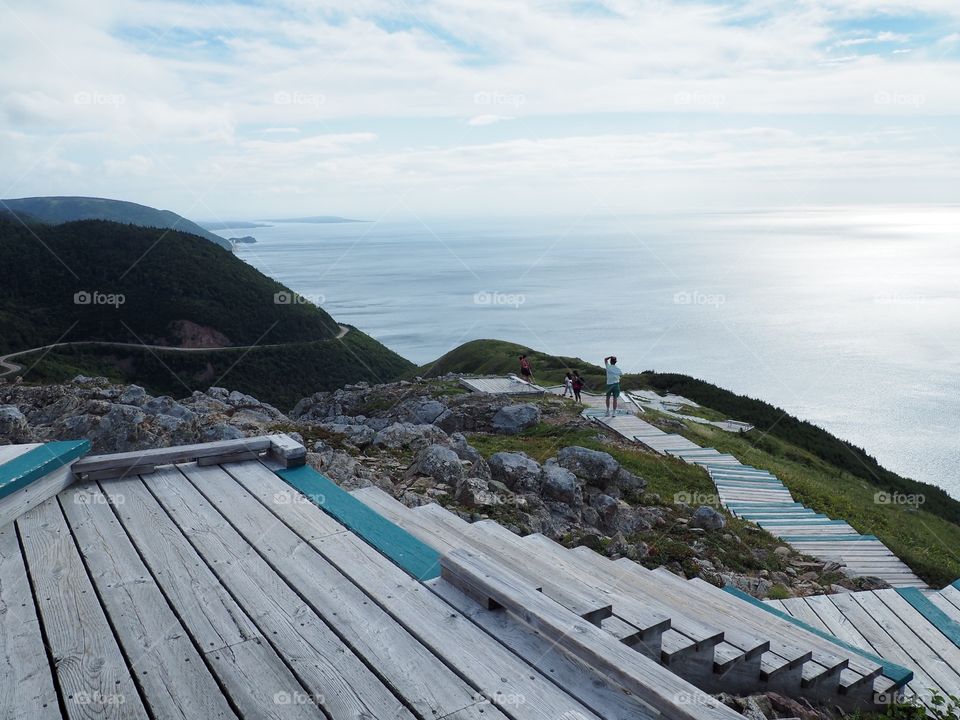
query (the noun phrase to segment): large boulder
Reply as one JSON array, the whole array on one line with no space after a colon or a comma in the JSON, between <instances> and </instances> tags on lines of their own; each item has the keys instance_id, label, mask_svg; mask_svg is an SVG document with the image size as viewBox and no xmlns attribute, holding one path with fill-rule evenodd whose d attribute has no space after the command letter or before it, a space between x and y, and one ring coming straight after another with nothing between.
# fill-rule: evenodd
<instances>
[{"instance_id":1,"label":"large boulder","mask_svg":"<svg viewBox=\"0 0 960 720\"><path fill-rule=\"evenodd\" d=\"M609 492L614 492L611 488L640 492L646 488L646 480L628 471L610 454L578 446L569 446L559 452L556 459L558 464L572 472L589 485L605 489Z\"/></svg>"},{"instance_id":2,"label":"large boulder","mask_svg":"<svg viewBox=\"0 0 960 720\"><path fill-rule=\"evenodd\" d=\"M570 471L589 484L603 487L614 479L620 469L620 463L608 453L589 449L578 446L571 446L562 449L557 456L557 463L562 467Z\"/></svg>"},{"instance_id":3,"label":"large boulder","mask_svg":"<svg viewBox=\"0 0 960 720\"><path fill-rule=\"evenodd\" d=\"M430 477L438 482L453 485L463 477L463 467L457 454L451 449L443 445L433 444L422 450L418 455L412 469L414 473Z\"/></svg>"},{"instance_id":4,"label":"large boulder","mask_svg":"<svg viewBox=\"0 0 960 720\"><path fill-rule=\"evenodd\" d=\"M582 489L576 476L570 471L554 463L548 462L542 467L541 478L541 493L543 497L561 502L575 508L582 505Z\"/></svg>"},{"instance_id":5,"label":"large boulder","mask_svg":"<svg viewBox=\"0 0 960 720\"><path fill-rule=\"evenodd\" d=\"M403 402L396 408L395 415L398 421L416 424L432 424L447 410L446 406L438 400L427 398L414 398Z\"/></svg>"},{"instance_id":6,"label":"large boulder","mask_svg":"<svg viewBox=\"0 0 960 720\"><path fill-rule=\"evenodd\" d=\"M447 434L441 429L433 425L416 425L409 423L394 423L377 432L372 443L374 447L386 449L399 449L408 448L419 449L431 444L442 442L448 438Z\"/></svg>"},{"instance_id":7,"label":"large boulder","mask_svg":"<svg viewBox=\"0 0 960 720\"><path fill-rule=\"evenodd\" d=\"M516 434L536 425L541 421L541 410L535 405L526 403L522 404L504 406L497 411L491 422L492 427L495 432L503 434Z\"/></svg>"},{"instance_id":8,"label":"large boulder","mask_svg":"<svg viewBox=\"0 0 960 720\"><path fill-rule=\"evenodd\" d=\"M491 470L487 461L477 449L469 445L465 437L460 433L453 433L449 438L450 447L457 455L460 459L466 463L470 463L469 469L466 470L465 474L472 477L477 477L488 480L492 478Z\"/></svg>"},{"instance_id":9,"label":"large boulder","mask_svg":"<svg viewBox=\"0 0 960 720\"><path fill-rule=\"evenodd\" d=\"M519 452L498 452L491 456L488 461L492 478L503 483L514 492L521 493L536 493L540 491L541 479L541 466L526 454Z\"/></svg>"},{"instance_id":10,"label":"large boulder","mask_svg":"<svg viewBox=\"0 0 960 720\"><path fill-rule=\"evenodd\" d=\"M724 516L713 508L706 506L700 506L694 513L690 521L689 526L695 528L702 528L706 530L715 530L724 528L726 522Z\"/></svg>"},{"instance_id":11,"label":"large boulder","mask_svg":"<svg viewBox=\"0 0 960 720\"><path fill-rule=\"evenodd\" d=\"M490 489L488 481L478 478L461 478L457 483L455 489L455 500L466 507L475 508L491 507L502 503L503 499L500 495Z\"/></svg>"}]
</instances>

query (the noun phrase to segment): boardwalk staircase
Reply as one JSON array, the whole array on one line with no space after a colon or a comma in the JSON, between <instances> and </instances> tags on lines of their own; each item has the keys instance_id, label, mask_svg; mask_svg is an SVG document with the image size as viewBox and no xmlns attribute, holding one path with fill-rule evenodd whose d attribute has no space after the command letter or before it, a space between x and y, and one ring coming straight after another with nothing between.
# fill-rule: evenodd
<instances>
[{"instance_id":1,"label":"boardwalk staircase","mask_svg":"<svg viewBox=\"0 0 960 720\"><path fill-rule=\"evenodd\" d=\"M520 617L548 640L574 643L541 617L544 596L583 619L586 624L615 638L622 645L664 667L705 692L753 692L773 689L788 695L852 708L869 706L875 698L896 695L911 677L910 671L803 623L736 591L723 590L698 579L684 580L663 569L649 570L627 559L613 561L584 547L567 549L539 533L520 538L490 519L471 524L434 503L411 509L377 488L364 488L351 493L371 508L442 554L442 576L426 583L456 607L518 650L532 657L539 650L527 646L528 640L504 632L504 615L491 611L501 607ZM600 662L589 649L579 648L583 662Z\"/></svg>"}]
</instances>

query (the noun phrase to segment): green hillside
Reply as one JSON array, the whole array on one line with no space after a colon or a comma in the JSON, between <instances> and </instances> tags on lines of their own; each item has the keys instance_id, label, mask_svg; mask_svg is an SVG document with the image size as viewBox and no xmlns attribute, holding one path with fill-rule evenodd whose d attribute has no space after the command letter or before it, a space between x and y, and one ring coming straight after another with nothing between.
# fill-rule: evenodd
<instances>
[{"instance_id":1,"label":"green hillside","mask_svg":"<svg viewBox=\"0 0 960 720\"><path fill-rule=\"evenodd\" d=\"M751 423L758 429L745 433L734 434L692 422L679 431L698 444L733 453L745 463L772 471L785 483L797 499L830 516L847 520L861 533L876 535L923 577L937 585L960 577L960 563L952 553L960 544L960 503L940 488L901 476L883 467L864 450L809 422L803 421L766 402L736 394L702 380L683 375L648 372L625 375L621 384L628 389L649 389L680 394L700 404L717 415ZM460 346L435 361L417 369L414 373L433 378L449 372L477 374L501 374L518 372L518 353L527 352L537 381L542 384L558 384L567 370L577 369L587 379L588 387L598 391L604 384L604 369L581 359L554 356L501 340L476 340ZM875 502L877 492L922 496L925 501L918 507Z\"/></svg>"},{"instance_id":2,"label":"green hillside","mask_svg":"<svg viewBox=\"0 0 960 720\"><path fill-rule=\"evenodd\" d=\"M190 352L84 344L11 359L26 368L23 379L29 382L58 381L79 373L104 375L175 395L220 382L285 406L313 392L361 380L386 383L412 368L410 362L353 328L340 340L341 329L330 315L223 249L192 234L92 220L53 225L20 223L0 216L0 355L56 343L93 341L184 348L225 348Z\"/></svg>"},{"instance_id":3,"label":"green hillside","mask_svg":"<svg viewBox=\"0 0 960 720\"><path fill-rule=\"evenodd\" d=\"M62 196L49 196L0 200L0 208L20 216L52 224L58 224L79 220L105 220L144 227L174 229L200 236L227 249L232 248L228 240L171 211L157 209L132 202L101 198Z\"/></svg>"}]
</instances>

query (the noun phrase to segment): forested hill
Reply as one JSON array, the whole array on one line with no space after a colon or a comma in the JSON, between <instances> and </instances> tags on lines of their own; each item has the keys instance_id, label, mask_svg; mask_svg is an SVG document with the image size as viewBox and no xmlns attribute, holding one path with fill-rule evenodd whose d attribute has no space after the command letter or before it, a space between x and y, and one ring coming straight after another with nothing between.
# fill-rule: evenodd
<instances>
[{"instance_id":1,"label":"forested hill","mask_svg":"<svg viewBox=\"0 0 960 720\"><path fill-rule=\"evenodd\" d=\"M154 228L174 229L200 236L227 249L231 248L230 241L171 211L158 209L132 202L103 198L64 196L45 196L25 198L0 200L0 209L21 216L26 220L31 219L51 224L58 224L78 220L97 219Z\"/></svg>"}]
</instances>

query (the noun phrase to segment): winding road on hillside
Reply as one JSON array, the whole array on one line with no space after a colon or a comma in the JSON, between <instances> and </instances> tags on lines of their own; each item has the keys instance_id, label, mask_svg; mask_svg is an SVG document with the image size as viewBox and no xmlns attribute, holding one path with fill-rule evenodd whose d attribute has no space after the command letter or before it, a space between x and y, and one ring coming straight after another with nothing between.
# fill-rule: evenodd
<instances>
[{"instance_id":1,"label":"winding road on hillside","mask_svg":"<svg viewBox=\"0 0 960 720\"><path fill-rule=\"evenodd\" d=\"M24 366L10 361L11 358L60 347L91 345L106 347L141 349L160 351L187 352L205 352L247 350L258 348L274 348L294 344L302 344L302 342L258 345L218 347L185 347L150 345L135 343L129 343L105 341L73 341L50 344L6 354L0 357L0 378L8 376L21 370ZM334 338L326 339L342 339L350 330L349 326L339 325L340 331Z\"/></svg>"}]
</instances>

